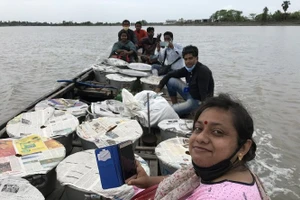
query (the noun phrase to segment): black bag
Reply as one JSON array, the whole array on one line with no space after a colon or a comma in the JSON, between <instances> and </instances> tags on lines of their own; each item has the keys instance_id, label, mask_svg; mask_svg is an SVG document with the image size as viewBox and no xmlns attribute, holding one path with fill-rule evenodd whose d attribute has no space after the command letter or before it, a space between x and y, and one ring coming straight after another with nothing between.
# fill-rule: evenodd
<instances>
[{"instance_id":1,"label":"black bag","mask_svg":"<svg viewBox=\"0 0 300 200\"><path fill-rule=\"evenodd\" d=\"M158 72L158 76L164 75L168 73L170 70L171 72L171 66L173 65L163 65L159 68Z\"/></svg>"},{"instance_id":2,"label":"black bag","mask_svg":"<svg viewBox=\"0 0 300 200\"><path fill-rule=\"evenodd\" d=\"M158 71L158 76L164 75L171 71L171 66L179 60L181 59L181 57L178 53L176 50L176 52L179 56L175 61L168 65L166 65L164 64L167 56L167 52L165 49L165 54L163 62L161 66Z\"/></svg>"}]
</instances>

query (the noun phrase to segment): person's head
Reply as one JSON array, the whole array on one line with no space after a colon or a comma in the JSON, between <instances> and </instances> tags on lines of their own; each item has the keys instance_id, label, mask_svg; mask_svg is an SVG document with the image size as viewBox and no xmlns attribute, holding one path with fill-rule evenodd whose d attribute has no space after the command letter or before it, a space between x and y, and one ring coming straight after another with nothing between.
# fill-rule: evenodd
<instances>
[{"instance_id":1,"label":"person's head","mask_svg":"<svg viewBox=\"0 0 300 200\"><path fill-rule=\"evenodd\" d=\"M252 138L252 136L254 129L253 121L250 115L245 108L240 102L232 100L228 94L221 94L218 96L212 97L203 102L196 114L194 120L193 132L190 138L189 149L193 161L197 166L204 167L210 167L230 158L232 163L238 163L242 165L255 158L256 145Z\"/></svg>"},{"instance_id":2,"label":"person's head","mask_svg":"<svg viewBox=\"0 0 300 200\"><path fill-rule=\"evenodd\" d=\"M147 34L149 38L153 38L154 36L154 28L152 27L148 27L147 30Z\"/></svg>"},{"instance_id":3,"label":"person's head","mask_svg":"<svg viewBox=\"0 0 300 200\"><path fill-rule=\"evenodd\" d=\"M128 39L128 35L127 31L123 30L120 31L120 36L119 40L123 42L126 42Z\"/></svg>"},{"instance_id":4,"label":"person's head","mask_svg":"<svg viewBox=\"0 0 300 200\"><path fill-rule=\"evenodd\" d=\"M188 68L190 68L194 66L195 66L198 61L198 48L195 46L190 45L185 47L184 47L182 52L182 56L185 62L185 66Z\"/></svg>"},{"instance_id":5,"label":"person's head","mask_svg":"<svg viewBox=\"0 0 300 200\"><path fill-rule=\"evenodd\" d=\"M137 31L140 31L142 27L142 23L139 21L138 20L135 24L135 27Z\"/></svg>"},{"instance_id":6,"label":"person's head","mask_svg":"<svg viewBox=\"0 0 300 200\"><path fill-rule=\"evenodd\" d=\"M173 41L173 33L169 31L167 31L162 35L164 36L164 40L165 42L169 42Z\"/></svg>"},{"instance_id":7,"label":"person's head","mask_svg":"<svg viewBox=\"0 0 300 200\"><path fill-rule=\"evenodd\" d=\"M126 19L122 22L122 25L123 29L127 31L129 29L130 25L130 21Z\"/></svg>"}]
</instances>

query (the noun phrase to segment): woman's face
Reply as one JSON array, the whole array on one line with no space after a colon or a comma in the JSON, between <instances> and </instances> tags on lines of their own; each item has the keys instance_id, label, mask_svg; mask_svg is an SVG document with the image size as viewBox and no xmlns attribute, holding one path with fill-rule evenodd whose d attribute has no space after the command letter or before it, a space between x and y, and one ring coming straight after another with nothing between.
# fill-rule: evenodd
<instances>
[{"instance_id":1,"label":"woman's face","mask_svg":"<svg viewBox=\"0 0 300 200\"><path fill-rule=\"evenodd\" d=\"M189 143L189 151L193 160L195 164L201 167L209 167L222 161L230 157L234 153L237 148L237 142L238 134L234 127L231 113L222 109L213 107L205 109L194 124L194 130L190 138Z\"/></svg>"},{"instance_id":2,"label":"woman's face","mask_svg":"<svg viewBox=\"0 0 300 200\"><path fill-rule=\"evenodd\" d=\"M121 36L121 41L124 41L122 42L127 41L127 34L126 33L122 33Z\"/></svg>"}]
</instances>

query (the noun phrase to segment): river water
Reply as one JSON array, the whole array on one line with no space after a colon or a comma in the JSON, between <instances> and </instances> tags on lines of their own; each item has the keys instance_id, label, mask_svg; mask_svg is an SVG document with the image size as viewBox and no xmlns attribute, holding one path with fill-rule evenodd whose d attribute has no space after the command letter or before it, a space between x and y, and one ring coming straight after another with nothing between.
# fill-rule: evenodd
<instances>
[{"instance_id":1,"label":"river water","mask_svg":"<svg viewBox=\"0 0 300 200\"><path fill-rule=\"evenodd\" d=\"M227 92L241 99L251 112L255 122L255 137L258 147L256 160L250 163L250 167L259 175L272 199L300 199L300 77L300 71L299 67L300 59L300 27L271 27L267 26L257 27L206 27L202 26L180 27L162 27L155 27L157 33L169 30L174 33L174 41L183 45L193 44L199 48L199 60L212 70L216 83L216 92ZM70 79L83 70L107 56L113 44L117 39L117 33L121 27L0 27L0 101L0 123L11 114L26 106L31 102L57 86L56 79Z\"/></svg>"}]
</instances>

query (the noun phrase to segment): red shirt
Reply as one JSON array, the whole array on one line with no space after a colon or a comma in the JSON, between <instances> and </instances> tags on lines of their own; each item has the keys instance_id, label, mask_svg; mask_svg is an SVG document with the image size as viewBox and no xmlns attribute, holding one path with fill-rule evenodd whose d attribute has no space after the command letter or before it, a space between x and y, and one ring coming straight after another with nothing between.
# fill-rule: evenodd
<instances>
[{"instance_id":1,"label":"red shirt","mask_svg":"<svg viewBox=\"0 0 300 200\"><path fill-rule=\"evenodd\" d=\"M138 33L136 29L134 32L136 34L138 42L142 39L142 38L147 37L147 32L145 30L141 29Z\"/></svg>"}]
</instances>

